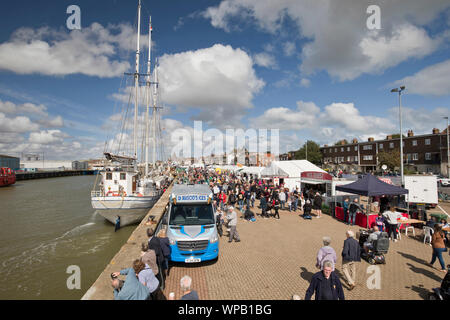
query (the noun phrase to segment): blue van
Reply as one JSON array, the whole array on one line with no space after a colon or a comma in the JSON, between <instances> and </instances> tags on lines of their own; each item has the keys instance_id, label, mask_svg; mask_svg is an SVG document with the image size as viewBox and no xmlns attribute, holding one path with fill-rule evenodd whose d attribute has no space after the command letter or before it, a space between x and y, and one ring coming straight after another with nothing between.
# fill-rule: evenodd
<instances>
[{"instance_id":1,"label":"blue van","mask_svg":"<svg viewBox=\"0 0 450 320\"><path fill-rule=\"evenodd\" d=\"M167 237L169 238L171 249L171 260L177 262L193 263L217 259L219 252L219 238L216 225L215 214L212 203L213 195L208 185L204 184L197 184L193 185L185 184L175 184L172 189L168 210L163 220L163 224L167 224Z\"/></svg>"}]
</instances>

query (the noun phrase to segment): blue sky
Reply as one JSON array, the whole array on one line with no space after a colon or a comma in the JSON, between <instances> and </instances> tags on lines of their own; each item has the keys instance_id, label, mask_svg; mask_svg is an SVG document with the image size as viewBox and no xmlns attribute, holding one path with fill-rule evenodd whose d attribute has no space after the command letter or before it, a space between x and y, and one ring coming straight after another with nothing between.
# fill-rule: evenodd
<instances>
[{"instance_id":1,"label":"blue sky","mask_svg":"<svg viewBox=\"0 0 450 320\"><path fill-rule=\"evenodd\" d=\"M356 0L324 1L283 0L153 1L143 0L142 19L143 43L146 35L148 16L152 15L153 31L152 57L160 59L160 77L161 101L164 106L163 124L168 151L173 145L169 135L178 130L191 130L194 120L202 120L204 128L280 129L280 152L296 149L309 139L325 145L343 138L365 140L369 137L382 138L388 133L398 132L398 97L389 90L404 83L408 89L402 97L404 130L412 129L417 134L430 133L433 127L442 129L446 126L442 117L449 114L450 90L450 2L442 0L362 1ZM124 80L123 72L133 72L137 1L104 0L100 1L28 1L1 3L0 19L0 153L18 155L22 152L44 152L48 159L83 159L100 157L106 140L112 139L117 121L110 117L118 114L123 102L124 85L132 85L132 79ZM78 5L81 10L81 30L67 30L68 5ZM380 7L381 30L367 29L367 6L376 4ZM142 46L141 62L145 62L147 48Z\"/></svg>"}]
</instances>

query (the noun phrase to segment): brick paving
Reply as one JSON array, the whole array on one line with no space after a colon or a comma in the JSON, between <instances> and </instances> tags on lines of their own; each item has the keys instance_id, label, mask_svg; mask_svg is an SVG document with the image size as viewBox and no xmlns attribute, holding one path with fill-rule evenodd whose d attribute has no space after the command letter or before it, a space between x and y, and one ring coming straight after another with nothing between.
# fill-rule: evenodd
<instances>
[{"instance_id":1,"label":"brick paving","mask_svg":"<svg viewBox=\"0 0 450 320\"><path fill-rule=\"evenodd\" d=\"M363 260L357 264L357 287L350 292L343 281L341 253L346 230L351 229L356 233L359 229L358 225L351 227L324 214L321 219L304 220L295 213L280 211L281 220L257 218L257 222L249 222L239 219L237 228L242 241L238 243L228 243L226 236L221 238L219 246L220 250L218 262L190 265L176 264L171 269L164 291L167 297L170 292L175 292L178 300L181 294L179 281L183 275L188 274L193 278L193 287L199 294L200 299L223 300L268 300L289 300L294 293L300 295L303 299L311 278L318 270L315 266L316 253L322 245L322 236L329 236L332 240L331 246L335 249L338 257L336 271L343 282L345 297L350 300L401 300L424 299L431 288L439 286L444 274L436 269L440 267L437 260L433 268L426 264L431 260L432 247L423 243L422 231L416 228L416 238L407 237L402 233L402 239L395 243L391 241L386 265L377 265L381 272L381 289L368 289L366 283L371 274L366 273L370 264ZM446 264L450 263L449 253L443 253ZM255 212L260 213L260 209L255 207ZM448 207L444 209L449 213Z\"/></svg>"}]
</instances>

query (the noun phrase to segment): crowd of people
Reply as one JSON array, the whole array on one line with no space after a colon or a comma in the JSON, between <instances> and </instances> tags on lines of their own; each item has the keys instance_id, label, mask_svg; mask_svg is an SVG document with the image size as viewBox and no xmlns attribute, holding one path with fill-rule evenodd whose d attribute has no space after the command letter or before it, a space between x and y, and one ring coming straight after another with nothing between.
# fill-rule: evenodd
<instances>
[{"instance_id":1,"label":"crowd of people","mask_svg":"<svg viewBox=\"0 0 450 320\"><path fill-rule=\"evenodd\" d=\"M230 207L236 208L243 214L246 221L256 217L252 211L255 207L255 201L260 199L260 205L261 211L259 215L263 218L280 218L279 211L282 210L292 212L302 211L304 217L311 218L311 213L315 214L317 218L320 218L322 213L322 197L320 193L312 188L306 188L301 191L296 187L291 190L282 184L278 185L271 179L262 179L254 178L252 175L240 174L228 171L217 171L200 168L192 168L187 171L179 174L178 179L178 183L187 183L194 184L207 183L211 188L214 198L214 207L224 212Z\"/></svg>"},{"instance_id":2,"label":"crowd of people","mask_svg":"<svg viewBox=\"0 0 450 320\"><path fill-rule=\"evenodd\" d=\"M217 217L218 231L221 237L224 225L228 232L228 242L241 242L237 227L239 212L241 218L247 221L255 221L258 215L263 219L275 218L280 219L280 210L295 212L300 211L303 218L311 220L311 212L319 219L322 214L322 197L318 190L306 189L301 191L297 188L290 190L282 185L275 185L272 180L260 179L225 171L206 170L202 168L192 168L178 174L176 183L200 184L204 183L210 186L213 197L213 204ZM169 274L169 266L170 248L169 241L163 230L156 236L151 228L147 230L148 242L142 244L141 257L135 260L132 267L112 274L115 299L138 299L167 300L163 293L166 278ZM380 212L368 238L363 245L358 242L353 231L347 230L341 254L343 279L351 291L357 284L356 274L358 264L361 260L361 253L373 250L373 245L380 237L382 232L388 232L393 241L397 241L398 220L401 216L389 202L382 197L379 202ZM331 237L323 237L323 245L317 253L316 266L320 271L313 275L304 299L309 301L314 294L316 300L345 300L344 293L340 278L336 270L337 255L331 244ZM438 259L443 271L445 269L442 253L446 251L446 235L442 230L443 225L435 222L433 226L434 230L432 241L433 253L430 266ZM354 226L356 213L363 210L357 199L350 202L347 198L344 203L345 223ZM199 300L198 293L192 289L192 279L186 275L179 281L183 294L180 299ZM118 280L118 275L126 275L125 281ZM256 199L260 202L259 210L255 209ZM293 295L292 300L300 299L299 295ZM171 293L168 299L176 299Z\"/></svg>"},{"instance_id":3,"label":"crowd of people","mask_svg":"<svg viewBox=\"0 0 450 320\"><path fill-rule=\"evenodd\" d=\"M111 276L115 300L168 300L163 292L166 279L169 275L169 261L171 250L168 237L167 239L165 229L160 230L156 237L154 228L147 228L148 241L141 243L141 256L133 261L132 267L123 269L112 273ZM182 300L199 300L198 295L196 291L191 289L192 279L186 274L180 281L180 285L183 295L179 298ZM176 298L172 292L168 299L173 300ZM118 279L120 275L126 276L125 280Z\"/></svg>"}]
</instances>

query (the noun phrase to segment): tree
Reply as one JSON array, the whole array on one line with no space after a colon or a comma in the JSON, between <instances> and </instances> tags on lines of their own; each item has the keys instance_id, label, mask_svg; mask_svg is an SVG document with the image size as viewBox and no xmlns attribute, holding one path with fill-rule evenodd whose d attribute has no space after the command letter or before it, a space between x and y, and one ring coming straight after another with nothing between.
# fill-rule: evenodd
<instances>
[{"instance_id":1,"label":"tree","mask_svg":"<svg viewBox=\"0 0 450 320\"><path fill-rule=\"evenodd\" d=\"M344 144L344 145L349 144L347 140L346 139L342 139L344 140L341 140L335 143L335 146L342 145ZM343 141L343 144L342 143Z\"/></svg>"},{"instance_id":2,"label":"tree","mask_svg":"<svg viewBox=\"0 0 450 320\"><path fill-rule=\"evenodd\" d=\"M296 151L295 151L294 155L294 159L297 160L307 159L309 161L317 165L320 165L322 161L322 154L320 151L320 146L316 142L308 140L303 146L303 147ZM307 145L307 149L306 151L306 147ZM307 156L306 158L306 154L307 152Z\"/></svg>"},{"instance_id":3,"label":"tree","mask_svg":"<svg viewBox=\"0 0 450 320\"><path fill-rule=\"evenodd\" d=\"M393 140L394 139L399 139L400 138L400 134L399 133L397 134L391 134ZM405 135L402 135L403 138L405 138Z\"/></svg>"},{"instance_id":4,"label":"tree","mask_svg":"<svg viewBox=\"0 0 450 320\"><path fill-rule=\"evenodd\" d=\"M395 170L396 167L400 167L400 151L398 150L394 150L388 152L384 151L378 152L378 162L380 166L385 165L387 166L389 170Z\"/></svg>"}]
</instances>

